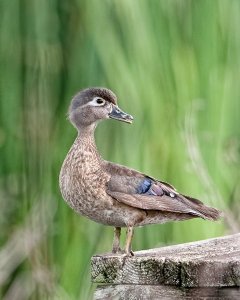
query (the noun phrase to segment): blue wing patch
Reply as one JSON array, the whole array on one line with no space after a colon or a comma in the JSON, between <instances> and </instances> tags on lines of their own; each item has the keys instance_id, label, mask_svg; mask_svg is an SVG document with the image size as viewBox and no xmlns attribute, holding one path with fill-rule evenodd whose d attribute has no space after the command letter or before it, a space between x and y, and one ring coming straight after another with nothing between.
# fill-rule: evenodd
<instances>
[{"instance_id":1,"label":"blue wing patch","mask_svg":"<svg viewBox=\"0 0 240 300\"><path fill-rule=\"evenodd\" d=\"M152 183L151 179L144 179L138 187L137 189L137 193L140 194L144 194L148 192L150 188Z\"/></svg>"},{"instance_id":2,"label":"blue wing patch","mask_svg":"<svg viewBox=\"0 0 240 300\"><path fill-rule=\"evenodd\" d=\"M173 189L166 185L161 183L162 182L155 182L149 178L145 178L140 184L136 190L137 193L139 194L143 194L156 196L160 196L165 195L173 198L178 194Z\"/></svg>"}]
</instances>

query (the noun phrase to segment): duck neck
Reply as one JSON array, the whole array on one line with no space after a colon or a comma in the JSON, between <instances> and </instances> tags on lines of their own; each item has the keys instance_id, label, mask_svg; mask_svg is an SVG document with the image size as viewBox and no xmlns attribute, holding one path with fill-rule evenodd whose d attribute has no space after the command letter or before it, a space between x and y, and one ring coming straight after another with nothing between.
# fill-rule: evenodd
<instances>
[{"instance_id":1,"label":"duck neck","mask_svg":"<svg viewBox=\"0 0 240 300\"><path fill-rule=\"evenodd\" d=\"M78 149L80 150L85 157L87 156L93 160L98 160L99 162L100 157L95 142L94 134L96 126L97 125L93 124L89 126L85 126L78 129L78 135L74 144L76 144Z\"/></svg>"}]
</instances>

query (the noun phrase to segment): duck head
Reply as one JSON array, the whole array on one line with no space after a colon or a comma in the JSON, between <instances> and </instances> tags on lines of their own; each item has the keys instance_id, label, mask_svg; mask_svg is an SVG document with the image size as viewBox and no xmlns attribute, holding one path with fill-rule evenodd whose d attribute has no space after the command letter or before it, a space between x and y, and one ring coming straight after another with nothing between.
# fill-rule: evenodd
<instances>
[{"instance_id":1,"label":"duck head","mask_svg":"<svg viewBox=\"0 0 240 300\"><path fill-rule=\"evenodd\" d=\"M111 90L104 88L88 88L83 90L76 94L72 100L69 110L69 118L72 124L78 129L82 127L87 127L92 125L96 126L97 122L104 119L114 119L128 123L132 123L134 117L122 111L117 105L117 98L115 94Z\"/></svg>"}]
</instances>

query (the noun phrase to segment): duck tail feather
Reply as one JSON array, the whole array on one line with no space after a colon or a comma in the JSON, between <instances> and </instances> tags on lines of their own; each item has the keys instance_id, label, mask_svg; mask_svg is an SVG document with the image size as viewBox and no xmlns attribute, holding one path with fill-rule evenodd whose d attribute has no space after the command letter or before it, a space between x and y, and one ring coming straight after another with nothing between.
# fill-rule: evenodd
<instances>
[{"instance_id":1,"label":"duck tail feather","mask_svg":"<svg viewBox=\"0 0 240 300\"><path fill-rule=\"evenodd\" d=\"M199 200L185 195L180 195L182 196L190 202L191 203L189 203L191 207L196 213L196 215L200 216L201 218L215 221L221 218L223 215L221 211L212 207L210 207L204 204Z\"/></svg>"}]
</instances>

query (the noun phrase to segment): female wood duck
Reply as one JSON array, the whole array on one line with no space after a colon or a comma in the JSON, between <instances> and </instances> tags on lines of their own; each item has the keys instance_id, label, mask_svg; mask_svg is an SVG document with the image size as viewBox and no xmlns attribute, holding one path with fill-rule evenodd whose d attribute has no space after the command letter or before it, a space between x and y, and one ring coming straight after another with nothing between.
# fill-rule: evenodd
<instances>
[{"instance_id":1,"label":"female wood duck","mask_svg":"<svg viewBox=\"0 0 240 300\"><path fill-rule=\"evenodd\" d=\"M204 219L213 220L217 220L220 216L220 212L216 209L206 206L200 201L191 197L178 193L174 187L167 183L156 179L129 168L106 161L99 154L95 144L94 135L95 128L100 120L109 118L129 123L132 123L133 117L120 109L117 105L117 97L113 92L105 88L89 88L81 91L73 98L69 110L69 119L78 132L78 136L69 151L62 166L60 174L60 187L62 195L65 200L74 210L96 222L115 227L112 253L125 253L132 256L131 245L134 227L150 224L163 223L170 221L183 220L199 217ZM122 252L120 248L120 235L122 227L127 227L127 237L124 251Z\"/></svg>"}]
</instances>

